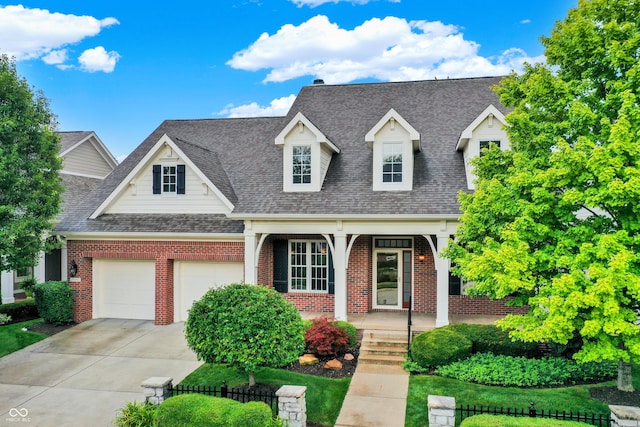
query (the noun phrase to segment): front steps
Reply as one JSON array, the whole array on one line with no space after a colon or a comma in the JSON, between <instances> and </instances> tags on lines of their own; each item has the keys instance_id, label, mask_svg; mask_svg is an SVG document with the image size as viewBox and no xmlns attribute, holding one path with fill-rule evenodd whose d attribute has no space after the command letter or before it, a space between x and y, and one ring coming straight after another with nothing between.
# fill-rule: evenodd
<instances>
[{"instance_id":1,"label":"front steps","mask_svg":"<svg viewBox=\"0 0 640 427\"><path fill-rule=\"evenodd\" d=\"M399 331L369 330L364 330L358 360L358 364L382 365L401 366L406 361L407 347L407 334Z\"/></svg>"}]
</instances>

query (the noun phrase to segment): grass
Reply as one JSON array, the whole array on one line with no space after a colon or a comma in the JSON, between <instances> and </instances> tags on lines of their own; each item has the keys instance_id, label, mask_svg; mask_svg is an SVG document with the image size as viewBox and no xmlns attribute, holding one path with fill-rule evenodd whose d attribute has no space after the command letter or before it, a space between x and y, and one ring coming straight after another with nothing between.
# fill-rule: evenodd
<instances>
[{"instance_id":1,"label":"grass","mask_svg":"<svg viewBox=\"0 0 640 427\"><path fill-rule=\"evenodd\" d=\"M284 370L265 368L260 368L256 373L256 382L278 386L287 385L299 385L306 386L307 420L328 426L333 426L337 418L350 383L350 378L331 379L310 375L300 374ZM204 364L186 377L180 384L185 385L202 385L219 387L222 381L226 381L229 387L236 387L248 383L248 375L242 371L222 365L212 364Z\"/></svg>"},{"instance_id":2,"label":"grass","mask_svg":"<svg viewBox=\"0 0 640 427\"><path fill-rule=\"evenodd\" d=\"M44 321L41 319L36 319L28 321L6 325L0 326L0 357L2 357L39 341L47 337L47 335L30 331L22 331L22 328Z\"/></svg>"}]
</instances>

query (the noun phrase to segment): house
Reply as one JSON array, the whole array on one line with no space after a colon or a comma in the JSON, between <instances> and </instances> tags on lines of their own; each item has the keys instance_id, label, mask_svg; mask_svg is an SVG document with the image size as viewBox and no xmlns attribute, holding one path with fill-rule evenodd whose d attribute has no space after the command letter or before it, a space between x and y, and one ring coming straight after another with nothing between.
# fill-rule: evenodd
<instances>
[{"instance_id":1,"label":"house","mask_svg":"<svg viewBox=\"0 0 640 427\"><path fill-rule=\"evenodd\" d=\"M63 195L63 206L58 221L63 221L66 215L70 215L78 200L82 200L84 196L96 187L118 164L116 160L97 135L91 131L80 131L76 132L59 132L61 149L60 156L63 160L63 166L60 173L65 191ZM15 301L15 295L23 292L21 284L24 280L35 278L39 281L67 279L67 271L66 248L62 247L47 253L42 253L39 262L35 267L26 269L22 271L2 271L0 277L2 303L11 303Z\"/></svg>"},{"instance_id":2,"label":"house","mask_svg":"<svg viewBox=\"0 0 640 427\"><path fill-rule=\"evenodd\" d=\"M414 312L436 314L436 326L449 324L449 314L506 314L509 310L503 302L468 298L459 279L450 275L448 260L438 257L456 231L459 214L458 192L472 190L474 176L469 161L490 143L510 147L503 127L506 110L492 90L499 77L325 86L321 81L302 88L286 117L185 120L167 120L151 133L95 190L73 206L59 223L55 232L67 244L67 265L77 265L77 276L68 278L75 292L75 321L104 317L150 319L161 325L186 320L188 307L210 287L241 281L272 286L301 311L329 312L339 319L347 319L350 314L377 311L405 311L411 303Z\"/></svg>"}]
</instances>

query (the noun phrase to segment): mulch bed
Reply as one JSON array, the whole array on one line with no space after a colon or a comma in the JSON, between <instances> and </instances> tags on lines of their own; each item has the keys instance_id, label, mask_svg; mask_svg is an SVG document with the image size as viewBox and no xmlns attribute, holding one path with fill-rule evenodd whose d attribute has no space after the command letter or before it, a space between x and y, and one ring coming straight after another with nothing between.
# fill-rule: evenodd
<instances>
[{"instance_id":1,"label":"mulch bed","mask_svg":"<svg viewBox=\"0 0 640 427\"><path fill-rule=\"evenodd\" d=\"M62 331L70 328L76 325L74 323L63 325L57 326L46 322L42 322L29 326L27 329L30 331L41 333L51 336L56 334Z\"/></svg>"},{"instance_id":2,"label":"mulch bed","mask_svg":"<svg viewBox=\"0 0 640 427\"><path fill-rule=\"evenodd\" d=\"M358 345L347 350L347 352L335 358L343 364L342 369L338 370L328 369L324 368L325 363L333 359L335 357L319 357L319 362L312 365L302 365L297 361L280 369L284 369L293 372L318 376L327 378L336 379L347 377L352 377L355 372L357 364L357 360L359 355L359 343ZM354 356L353 360L345 360L345 354L350 354Z\"/></svg>"},{"instance_id":3,"label":"mulch bed","mask_svg":"<svg viewBox=\"0 0 640 427\"><path fill-rule=\"evenodd\" d=\"M609 405L633 406L640 407L640 391L628 392L620 391L614 386L610 387L595 387L590 389L590 396L594 399L599 400Z\"/></svg>"}]
</instances>

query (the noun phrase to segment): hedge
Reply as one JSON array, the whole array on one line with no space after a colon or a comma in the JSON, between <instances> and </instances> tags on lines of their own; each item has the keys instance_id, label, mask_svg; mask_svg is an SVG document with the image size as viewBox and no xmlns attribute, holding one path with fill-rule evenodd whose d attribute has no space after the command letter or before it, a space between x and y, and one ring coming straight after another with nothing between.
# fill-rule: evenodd
<instances>
[{"instance_id":1,"label":"hedge","mask_svg":"<svg viewBox=\"0 0 640 427\"><path fill-rule=\"evenodd\" d=\"M38 284L34 288L34 294L39 313L43 319L49 323L56 325L68 324L73 322L73 292L72 288L68 286L67 282L61 281L51 281Z\"/></svg>"},{"instance_id":2,"label":"hedge","mask_svg":"<svg viewBox=\"0 0 640 427\"><path fill-rule=\"evenodd\" d=\"M36 304L35 300L31 299L26 300L12 303L4 304L0 304L0 313L8 315L12 318L12 323L16 323L37 318L40 317Z\"/></svg>"},{"instance_id":3,"label":"hedge","mask_svg":"<svg viewBox=\"0 0 640 427\"><path fill-rule=\"evenodd\" d=\"M503 415L490 415L484 414L477 415L464 419L459 427L576 427L587 426L594 427L589 424L575 421L556 420L547 418L540 418L518 417Z\"/></svg>"},{"instance_id":4,"label":"hedge","mask_svg":"<svg viewBox=\"0 0 640 427\"><path fill-rule=\"evenodd\" d=\"M463 335L447 328L438 328L433 330L424 332L416 336L411 343L411 360L423 368L430 368L449 364L468 357L471 355L472 347L472 342Z\"/></svg>"}]
</instances>

